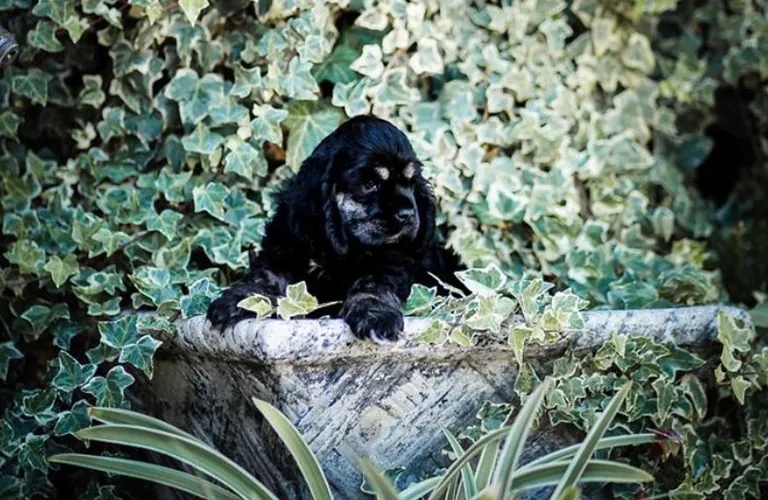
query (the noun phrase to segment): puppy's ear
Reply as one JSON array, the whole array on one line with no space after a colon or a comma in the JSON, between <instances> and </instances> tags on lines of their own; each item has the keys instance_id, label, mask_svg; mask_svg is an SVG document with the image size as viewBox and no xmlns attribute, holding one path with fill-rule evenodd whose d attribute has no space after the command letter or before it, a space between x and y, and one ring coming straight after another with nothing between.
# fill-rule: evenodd
<instances>
[{"instance_id":1,"label":"puppy's ear","mask_svg":"<svg viewBox=\"0 0 768 500\"><path fill-rule=\"evenodd\" d=\"M428 245L433 241L435 230L436 206L436 201L430 184L422 175L418 175L415 179L415 199L419 215L420 223L419 231L416 238L419 243L424 246Z\"/></svg>"},{"instance_id":2,"label":"puppy's ear","mask_svg":"<svg viewBox=\"0 0 768 500\"><path fill-rule=\"evenodd\" d=\"M335 252L340 255L346 254L348 250L348 244L335 198L336 194L336 189L334 166L333 161L329 162L323 175L322 184L322 191L323 207L325 222L325 232Z\"/></svg>"}]
</instances>

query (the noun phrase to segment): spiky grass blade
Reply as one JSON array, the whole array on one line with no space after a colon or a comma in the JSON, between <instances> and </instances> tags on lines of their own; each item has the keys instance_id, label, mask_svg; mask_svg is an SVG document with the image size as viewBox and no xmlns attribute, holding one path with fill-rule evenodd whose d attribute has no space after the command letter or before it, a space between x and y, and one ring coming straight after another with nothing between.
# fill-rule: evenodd
<instances>
[{"instance_id":1,"label":"spiky grass blade","mask_svg":"<svg viewBox=\"0 0 768 500\"><path fill-rule=\"evenodd\" d=\"M278 409L266 402L252 397L253 403L268 421L289 450L296 461L303 476L309 487L314 500L333 500L329 485L317 459L308 446L298 431L293 425Z\"/></svg>"},{"instance_id":2,"label":"spiky grass blade","mask_svg":"<svg viewBox=\"0 0 768 500\"><path fill-rule=\"evenodd\" d=\"M71 453L65 453L49 457L50 462L77 466L123 476L146 480L180 490L200 498L211 500L240 500L241 497L217 485L203 479L184 472L165 467L133 460L124 459L120 458Z\"/></svg>"},{"instance_id":3,"label":"spiky grass blade","mask_svg":"<svg viewBox=\"0 0 768 500\"><path fill-rule=\"evenodd\" d=\"M382 500L400 500L396 489L389 479L376 470L369 462L362 460L359 465L361 471L375 491L377 499Z\"/></svg>"},{"instance_id":4,"label":"spiky grass blade","mask_svg":"<svg viewBox=\"0 0 768 500\"><path fill-rule=\"evenodd\" d=\"M277 499L267 488L237 464L219 452L199 441L163 431L136 426L107 424L79 430L76 434L80 439L105 442L141 448L164 454L188 464L215 478L244 498Z\"/></svg>"},{"instance_id":5,"label":"spiky grass blade","mask_svg":"<svg viewBox=\"0 0 768 500\"><path fill-rule=\"evenodd\" d=\"M121 425L119 424L138 426L167 432L192 439L198 439L193 436L170 424L161 420L143 414L128 410L116 408L96 407L87 409L89 416L93 419L103 423Z\"/></svg>"},{"instance_id":6,"label":"spiky grass blade","mask_svg":"<svg viewBox=\"0 0 768 500\"><path fill-rule=\"evenodd\" d=\"M509 491L516 466L523 449L523 445L529 434L535 417L544 397L551 385L551 379L546 378L541 384L529 397L516 417L509 435L502 450L493 475L493 483L500 487L502 492Z\"/></svg>"},{"instance_id":7,"label":"spiky grass blade","mask_svg":"<svg viewBox=\"0 0 768 500\"><path fill-rule=\"evenodd\" d=\"M595 451L599 450L625 446L641 445L659 441L665 439L659 435L652 433L646 433L642 434L638 434L619 436L615 436L601 439L595 448ZM573 457L580 448L582 443L580 443L556 451L541 457L526 464L518 470L526 470L532 467L553 462L567 460Z\"/></svg>"},{"instance_id":8,"label":"spiky grass blade","mask_svg":"<svg viewBox=\"0 0 768 500\"><path fill-rule=\"evenodd\" d=\"M464 493L464 498L468 499L473 497L477 492L474 480L474 475L469 462L461 468L462 486ZM441 430L445 435L458 461L464 454L464 450L456 438L446 429L441 426Z\"/></svg>"},{"instance_id":9,"label":"spiky grass blade","mask_svg":"<svg viewBox=\"0 0 768 500\"><path fill-rule=\"evenodd\" d=\"M566 472L552 496L553 499L559 499L565 490L575 486L579 481L580 476L584 471L590 458L594 452L598 443L602 438L608 427L618 411L632 385L632 382L627 382L610 401L606 409L592 428L576 453L573 457Z\"/></svg>"}]
</instances>

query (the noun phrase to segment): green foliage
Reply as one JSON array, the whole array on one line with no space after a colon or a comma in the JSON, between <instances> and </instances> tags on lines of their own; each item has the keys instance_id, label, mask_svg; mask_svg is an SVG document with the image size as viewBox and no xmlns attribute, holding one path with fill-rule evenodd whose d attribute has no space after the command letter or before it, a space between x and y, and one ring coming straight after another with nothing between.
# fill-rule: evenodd
<instances>
[{"instance_id":1,"label":"green foliage","mask_svg":"<svg viewBox=\"0 0 768 500\"><path fill-rule=\"evenodd\" d=\"M461 468L466 488L474 494L458 498L472 498L478 490L468 461L486 447L506 438L505 450L515 447L514 458L503 455L495 466L495 482L482 490L486 492L510 490L520 492L533 488L555 484L562 479L572 482L617 482L626 483L652 481L653 477L639 469L616 462L588 459L593 451L622 445L641 444L657 441L658 437L651 434L609 439L600 438L623 401L628 385L615 397L595 428L593 440L539 458L535 464L529 464L516 470L515 464L525 437L530 431L536 414L550 385L548 379L531 396L524 406L521 415L512 426L494 431L465 452L450 433L445 431L457 454L457 459L444 475L423 481L399 493L388 479L365 461L361 462L361 469L377 498L397 500L417 499L431 492L431 499L442 498ZM276 498L260 481L219 452L190 435L164 422L135 412L105 408L91 408L87 413L105 424L81 429L75 434L82 439L119 444L152 450L180 460L199 472L217 479L225 489L194 475L164 467L127 459L71 453L56 454L48 459L53 463L74 465L115 474L147 480L181 490L200 498L241 498L272 499ZM286 446L296 462L314 500L328 500L332 498L331 489L316 457L292 423L278 410L269 403L253 398L253 402ZM565 474L570 469L569 464L580 464L580 471L573 479Z\"/></svg>"},{"instance_id":2,"label":"green foliage","mask_svg":"<svg viewBox=\"0 0 768 500\"><path fill-rule=\"evenodd\" d=\"M152 356L164 337L175 333L175 320L203 313L222 286L239 276L247 265L246 248L257 248L274 205L271 194L327 132L349 116L371 112L396 122L411 138L438 196L440 232L473 270L460 275L473 294L436 297L433 289L414 287L405 311L433 319L421 341L470 345L487 334L507 340L514 348L521 375L516 389L532 390L538 377L523 357L526 344L556 341L564 330L579 330L584 308L639 308L712 303L726 299L719 269L744 288L740 298L760 290L765 251L744 249L740 224L716 231L716 213L691 187L691 179L713 145L703 132L714 117L714 92L719 86L766 80L765 11L751 1L736 2L726 11L718 1L609 2L596 0L485 3L455 2L283 1L221 13L226 2L139 0L124 5L109 1L36 0L0 3L2 21L23 45L19 60L0 75L0 195L3 236L0 245L0 371L3 399L0 436L2 490L26 498L52 491L43 452L83 446L73 435L83 424L88 405L128 406L125 396L137 377L153 376ZM687 377L705 361L678 348L618 337L594 358L595 365L557 363L570 379L555 390L553 420L588 428L596 405L581 403L615 388L609 373L632 370L646 396L630 392L635 426L674 422L686 437L682 447L689 478L666 473L665 491L681 487L707 496L717 485L731 498L754 492L765 463L757 424L736 438L716 433L701 419L719 409L713 393L745 403L737 417L749 423L763 410L756 393L767 384L768 358L760 338L725 319L721 325L722 365L713 373L717 391ZM322 306L297 287L277 305L251 298L243 307L288 318ZM767 130L764 98L745 110L758 132ZM732 245L715 260L707 239L720 234ZM742 205L734 202L719 213L721 221L738 221ZM113 495L107 486L89 485L93 497ZM525 320L510 328L513 313ZM758 220L752 232L765 235Z\"/></svg>"}]
</instances>

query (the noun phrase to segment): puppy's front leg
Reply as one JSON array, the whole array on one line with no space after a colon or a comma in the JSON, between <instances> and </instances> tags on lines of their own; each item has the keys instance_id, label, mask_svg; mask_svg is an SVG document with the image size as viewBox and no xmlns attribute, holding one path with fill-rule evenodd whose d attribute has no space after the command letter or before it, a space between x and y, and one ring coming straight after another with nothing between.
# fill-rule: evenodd
<instances>
[{"instance_id":1,"label":"puppy's front leg","mask_svg":"<svg viewBox=\"0 0 768 500\"><path fill-rule=\"evenodd\" d=\"M255 313L237 306L240 301L250 296L257 294L265 296L275 305L278 297L285 295L287 286L293 281L289 272L276 269L272 269L268 266L263 265L251 269L243 279L224 291L221 296L211 303L206 316L215 328L222 330L244 319L256 317Z\"/></svg>"},{"instance_id":2,"label":"puppy's front leg","mask_svg":"<svg viewBox=\"0 0 768 500\"><path fill-rule=\"evenodd\" d=\"M350 289L342 309L342 316L353 332L359 338L369 338L377 343L395 342L405 326L402 311L402 291L410 289L410 284L403 281L407 278L390 276L384 278L370 276L358 279Z\"/></svg>"}]
</instances>

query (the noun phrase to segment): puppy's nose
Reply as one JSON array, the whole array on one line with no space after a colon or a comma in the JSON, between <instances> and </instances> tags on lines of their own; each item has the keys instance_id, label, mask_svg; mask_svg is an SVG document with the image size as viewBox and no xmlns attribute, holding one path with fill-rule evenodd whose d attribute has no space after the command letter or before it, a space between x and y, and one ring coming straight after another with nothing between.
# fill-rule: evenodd
<instances>
[{"instance_id":1,"label":"puppy's nose","mask_svg":"<svg viewBox=\"0 0 768 500\"><path fill-rule=\"evenodd\" d=\"M402 223L406 222L413 218L415 212L413 208L407 207L403 207L398 210L395 216L398 221Z\"/></svg>"}]
</instances>

